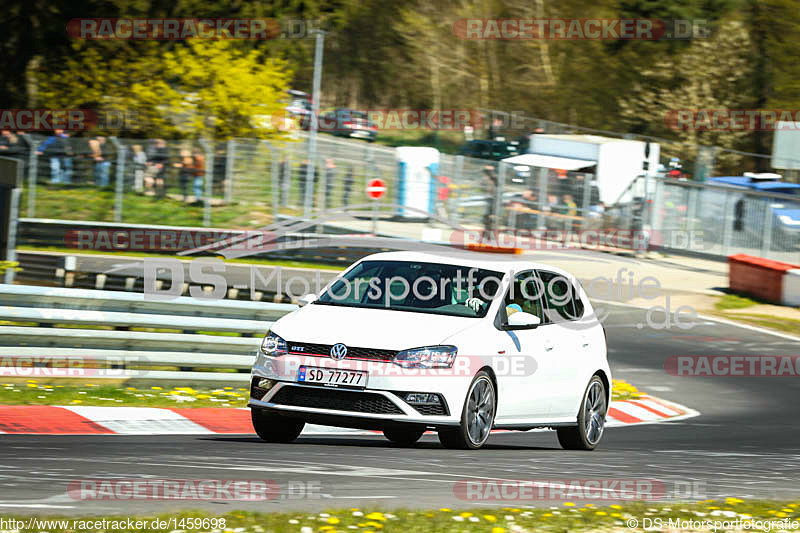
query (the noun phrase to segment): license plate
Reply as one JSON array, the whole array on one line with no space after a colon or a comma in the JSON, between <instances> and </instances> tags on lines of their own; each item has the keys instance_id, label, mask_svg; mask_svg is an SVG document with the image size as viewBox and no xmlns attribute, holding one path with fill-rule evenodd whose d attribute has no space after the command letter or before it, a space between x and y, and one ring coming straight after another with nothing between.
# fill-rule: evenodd
<instances>
[{"instance_id":1,"label":"license plate","mask_svg":"<svg viewBox=\"0 0 800 533\"><path fill-rule=\"evenodd\" d=\"M316 384L341 387L363 388L366 386L368 373L360 371L300 366L297 381L303 383Z\"/></svg>"}]
</instances>

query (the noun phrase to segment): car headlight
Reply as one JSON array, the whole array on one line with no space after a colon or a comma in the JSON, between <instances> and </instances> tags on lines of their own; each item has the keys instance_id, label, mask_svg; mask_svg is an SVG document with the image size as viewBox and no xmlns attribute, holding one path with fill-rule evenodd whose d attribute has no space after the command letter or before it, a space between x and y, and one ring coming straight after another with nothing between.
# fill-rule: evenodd
<instances>
[{"instance_id":1,"label":"car headlight","mask_svg":"<svg viewBox=\"0 0 800 533\"><path fill-rule=\"evenodd\" d=\"M269 332L264 338L261 344L261 353L268 356L272 356L276 357L288 354L287 342L279 336L271 332Z\"/></svg>"},{"instance_id":2,"label":"car headlight","mask_svg":"<svg viewBox=\"0 0 800 533\"><path fill-rule=\"evenodd\" d=\"M457 347L450 345L443 345L441 346L429 346L400 351L394 358L393 362L405 368L451 368L457 354Z\"/></svg>"}]
</instances>

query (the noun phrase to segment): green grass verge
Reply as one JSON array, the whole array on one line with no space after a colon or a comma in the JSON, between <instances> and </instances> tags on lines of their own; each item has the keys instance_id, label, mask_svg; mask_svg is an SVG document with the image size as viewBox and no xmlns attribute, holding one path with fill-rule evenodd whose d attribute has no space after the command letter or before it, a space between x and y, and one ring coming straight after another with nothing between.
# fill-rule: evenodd
<instances>
[{"instance_id":1,"label":"green grass verge","mask_svg":"<svg viewBox=\"0 0 800 533\"><path fill-rule=\"evenodd\" d=\"M43 218L109 222L113 221L115 194L112 189L101 189L91 186L78 186L71 188L39 185L36 189L36 215ZM123 194L122 220L125 223L135 223L183 226L203 226L203 206L199 204L188 204L169 197L159 198L131 192ZM212 207L211 213L212 227L258 227L270 223L272 219L270 206L254 203L234 203ZM27 206L27 188L21 200L20 206Z\"/></svg>"},{"instance_id":2,"label":"green grass verge","mask_svg":"<svg viewBox=\"0 0 800 533\"><path fill-rule=\"evenodd\" d=\"M760 314L724 313L717 312L711 314L728 320L741 322L748 325L761 327L796 335L800 332L800 320L792 319Z\"/></svg>"},{"instance_id":3,"label":"green grass verge","mask_svg":"<svg viewBox=\"0 0 800 533\"><path fill-rule=\"evenodd\" d=\"M246 388L236 387L203 388L159 386L145 387L135 387L127 386L123 383L110 384L96 384L87 380L77 385L72 377L56 380L28 380L0 378L0 405L71 405L151 407L246 407L249 392ZM73 381L73 384L60 384L61 380L66 383Z\"/></svg>"},{"instance_id":4,"label":"green grass verge","mask_svg":"<svg viewBox=\"0 0 800 533\"><path fill-rule=\"evenodd\" d=\"M714 307L719 311L723 311L731 309L741 309L758 305L760 302L742 296L731 294L727 294L719 298Z\"/></svg>"},{"instance_id":5,"label":"green grass verge","mask_svg":"<svg viewBox=\"0 0 800 533\"><path fill-rule=\"evenodd\" d=\"M733 498L721 501L708 500L694 503L636 503L606 506L584 505L568 502L561 505L539 508L472 508L468 510L447 509L425 510L338 509L321 512L282 512L270 513L235 511L215 514L189 511L131 517L146 522L136 529L126 527L129 516L122 515L99 517L44 517L34 524L37 531L59 532L66 531L98 532L103 531L208 531L244 533L249 532L261 533L286 531L303 533L356 531L361 532L477 532L497 533L543 531L564 532L587 531L643 531L647 520L663 519L664 527L649 527L649 531L688 531L684 528L670 529L666 526L667 520L701 522L744 520L791 524L800 518L800 503L784 501L745 501ZM74 521L95 521L105 517L107 524L79 524ZM29 521L30 516L8 515L4 519ZM164 520L168 526L155 527L154 520ZM202 519L207 519L207 525L202 526ZM119 524L108 524L117 519Z\"/></svg>"}]
</instances>

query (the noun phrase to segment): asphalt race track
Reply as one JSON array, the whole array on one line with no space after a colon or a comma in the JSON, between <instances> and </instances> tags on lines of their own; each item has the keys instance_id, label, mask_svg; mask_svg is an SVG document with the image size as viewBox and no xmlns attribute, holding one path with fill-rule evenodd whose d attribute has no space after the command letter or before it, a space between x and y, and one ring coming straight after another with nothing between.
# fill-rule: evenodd
<instances>
[{"instance_id":1,"label":"asphalt race track","mask_svg":"<svg viewBox=\"0 0 800 533\"><path fill-rule=\"evenodd\" d=\"M452 507L489 506L503 503L459 500L453 490L455 481L471 479L654 479L664 481L668 494L694 500L729 496L759 498L800 498L800 427L795 414L800 396L800 381L795 377L674 377L664 371L665 360L671 355L800 355L800 342L776 335L701 319L692 330L637 328L644 320L644 310L616 306L606 323L613 376L625 379L647 392L701 411L701 416L677 422L607 429L603 442L595 452L569 452L560 450L554 432L499 433L492 436L486 449L474 452L443 450L434 435L424 437L413 450L393 447L381 435L303 437L291 445L267 445L252 436L0 436L0 511L63 513L150 513L181 508L203 508L220 513L240 508L265 510L344 508L377 505L384 507ZM256 479L277 481L285 494L267 502L205 501L78 501L67 495L68 482L87 478L126 479L141 477L159 479ZM285 490L289 483L309 482L319 487L313 498L288 497ZM539 505L543 502L513 502L513 506ZM688 496L683 491L694 482L695 493Z\"/></svg>"}]
</instances>

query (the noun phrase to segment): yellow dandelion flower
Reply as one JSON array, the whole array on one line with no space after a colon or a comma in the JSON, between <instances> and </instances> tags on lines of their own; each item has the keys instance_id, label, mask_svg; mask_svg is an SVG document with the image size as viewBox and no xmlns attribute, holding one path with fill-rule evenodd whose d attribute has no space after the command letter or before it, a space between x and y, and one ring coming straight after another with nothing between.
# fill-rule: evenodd
<instances>
[{"instance_id":1,"label":"yellow dandelion flower","mask_svg":"<svg viewBox=\"0 0 800 533\"><path fill-rule=\"evenodd\" d=\"M566 507L574 507L575 505L575 503L571 502L565 502L562 504Z\"/></svg>"},{"instance_id":2,"label":"yellow dandelion flower","mask_svg":"<svg viewBox=\"0 0 800 533\"><path fill-rule=\"evenodd\" d=\"M491 533L505 533L506 529L502 527L493 527L491 531Z\"/></svg>"},{"instance_id":3,"label":"yellow dandelion flower","mask_svg":"<svg viewBox=\"0 0 800 533\"><path fill-rule=\"evenodd\" d=\"M607 512L601 511L597 511L596 510L595 515L600 516L607 516Z\"/></svg>"},{"instance_id":4,"label":"yellow dandelion flower","mask_svg":"<svg viewBox=\"0 0 800 533\"><path fill-rule=\"evenodd\" d=\"M546 513L542 515L542 518L548 518L554 516L550 513Z\"/></svg>"},{"instance_id":5,"label":"yellow dandelion flower","mask_svg":"<svg viewBox=\"0 0 800 533\"><path fill-rule=\"evenodd\" d=\"M493 515L483 515L483 518L489 522L493 523L496 522L497 518Z\"/></svg>"},{"instance_id":6,"label":"yellow dandelion flower","mask_svg":"<svg viewBox=\"0 0 800 533\"><path fill-rule=\"evenodd\" d=\"M609 506L611 507L609 508L620 510L622 509L622 506L617 504L613 504Z\"/></svg>"},{"instance_id":7,"label":"yellow dandelion flower","mask_svg":"<svg viewBox=\"0 0 800 533\"><path fill-rule=\"evenodd\" d=\"M459 515L464 518L468 518L472 516L472 513L468 512L463 512Z\"/></svg>"},{"instance_id":8,"label":"yellow dandelion flower","mask_svg":"<svg viewBox=\"0 0 800 533\"><path fill-rule=\"evenodd\" d=\"M451 509L447 508L440 508L439 511L441 512L445 512L447 513L452 512Z\"/></svg>"},{"instance_id":9,"label":"yellow dandelion flower","mask_svg":"<svg viewBox=\"0 0 800 533\"><path fill-rule=\"evenodd\" d=\"M327 521L329 524L337 524L341 521L336 517L331 516L331 517L328 518Z\"/></svg>"},{"instance_id":10,"label":"yellow dandelion flower","mask_svg":"<svg viewBox=\"0 0 800 533\"><path fill-rule=\"evenodd\" d=\"M777 512L775 515L780 518L784 518L788 516L788 514L784 512Z\"/></svg>"},{"instance_id":11,"label":"yellow dandelion flower","mask_svg":"<svg viewBox=\"0 0 800 533\"><path fill-rule=\"evenodd\" d=\"M154 386L150 388L152 389L150 390L163 390L163 388L158 386Z\"/></svg>"},{"instance_id":12,"label":"yellow dandelion flower","mask_svg":"<svg viewBox=\"0 0 800 533\"><path fill-rule=\"evenodd\" d=\"M373 512L365 516L366 519L371 520L376 520L385 521L386 519L382 513L378 512Z\"/></svg>"},{"instance_id":13,"label":"yellow dandelion flower","mask_svg":"<svg viewBox=\"0 0 800 533\"><path fill-rule=\"evenodd\" d=\"M729 497L724 501L729 505L735 505L739 503L743 503L743 501L744 500L733 497Z\"/></svg>"}]
</instances>

